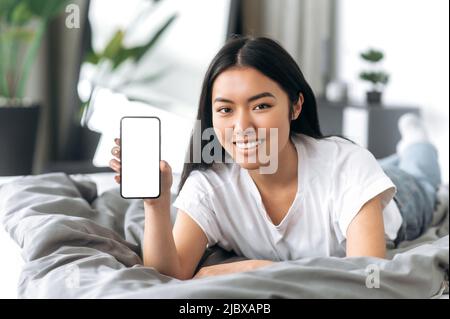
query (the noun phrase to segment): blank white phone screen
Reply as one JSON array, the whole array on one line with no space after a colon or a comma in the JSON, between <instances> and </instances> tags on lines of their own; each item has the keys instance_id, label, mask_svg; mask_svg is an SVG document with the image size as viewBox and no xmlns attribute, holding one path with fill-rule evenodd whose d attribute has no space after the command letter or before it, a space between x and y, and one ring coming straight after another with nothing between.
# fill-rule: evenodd
<instances>
[{"instance_id":1,"label":"blank white phone screen","mask_svg":"<svg viewBox=\"0 0 450 319\"><path fill-rule=\"evenodd\" d=\"M159 167L160 157L160 120L156 117L123 117L121 120L121 196L125 198L152 198L159 197L160 193L160 171Z\"/></svg>"}]
</instances>

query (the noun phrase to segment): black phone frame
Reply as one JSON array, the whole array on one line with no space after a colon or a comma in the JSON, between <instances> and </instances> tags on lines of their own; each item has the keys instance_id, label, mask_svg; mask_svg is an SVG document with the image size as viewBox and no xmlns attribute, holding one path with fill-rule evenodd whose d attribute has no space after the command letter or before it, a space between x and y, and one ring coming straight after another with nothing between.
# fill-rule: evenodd
<instances>
[{"instance_id":1,"label":"black phone frame","mask_svg":"<svg viewBox=\"0 0 450 319\"><path fill-rule=\"evenodd\" d=\"M120 196L125 199L155 199L160 197L161 195L161 171L160 166L158 167L159 175L159 189L158 196L154 197L124 197L122 194L122 121L127 118L154 118L158 120L159 124L159 160L158 165L160 165L161 159L161 121L159 117L155 116L123 116L120 121L120 138L121 142L120 149L121 147L120 159L121 163L120 170L121 181L120 182Z\"/></svg>"}]
</instances>

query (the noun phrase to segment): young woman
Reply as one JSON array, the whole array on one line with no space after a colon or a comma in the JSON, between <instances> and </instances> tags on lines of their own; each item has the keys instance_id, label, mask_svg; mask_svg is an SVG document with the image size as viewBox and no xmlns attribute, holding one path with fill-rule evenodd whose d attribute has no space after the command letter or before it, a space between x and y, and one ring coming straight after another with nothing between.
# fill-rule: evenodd
<instances>
[{"instance_id":1,"label":"young woman","mask_svg":"<svg viewBox=\"0 0 450 319\"><path fill-rule=\"evenodd\" d=\"M189 150L190 157L185 165L174 206L179 209L173 229L170 218L170 190L172 182L171 169L167 162L161 160L162 190L159 199L144 199L145 223L143 254L144 264L155 268L162 273L181 279L191 279L207 246L218 245L250 260L201 268L196 277L245 271L268 265L274 262L314 256L364 256L385 257L386 240L410 239L422 231L429 223L425 215L430 212L435 184L429 183L426 176L416 178L397 167L407 162L396 158L387 159L385 165L399 184L395 185L369 151L341 137L322 135L319 126L314 94L294 60L279 44L267 38L236 38L228 42L213 59L204 79L197 118L201 124L195 128L201 132L209 129L214 131L209 138L195 141L197 135L194 129ZM409 195L418 193L431 195L417 198L427 204L417 203L413 216L421 220L420 231L412 234L407 223L412 220L402 217L410 204L404 195L394 197L397 190ZM203 152L199 162L194 161L195 143L201 143L202 151L214 141L219 144L220 160L205 159L211 152ZM117 157L109 164L116 172L120 173L120 141L116 139L117 146L111 152ZM424 161L437 163L435 157L427 155ZM277 168L269 172L263 170L272 164ZM270 155L269 160L262 161L260 155ZM426 144L425 151L430 154L430 145ZM115 179L120 184L120 175ZM425 190L422 184L429 184Z\"/></svg>"}]
</instances>

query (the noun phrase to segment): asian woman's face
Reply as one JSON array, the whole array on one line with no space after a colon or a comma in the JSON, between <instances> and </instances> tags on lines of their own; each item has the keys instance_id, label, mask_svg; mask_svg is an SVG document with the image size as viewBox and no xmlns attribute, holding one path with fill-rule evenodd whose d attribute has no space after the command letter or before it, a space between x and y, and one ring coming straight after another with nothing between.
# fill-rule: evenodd
<instances>
[{"instance_id":1,"label":"asian woman's face","mask_svg":"<svg viewBox=\"0 0 450 319\"><path fill-rule=\"evenodd\" d=\"M290 102L287 94L277 83L254 68L245 67L233 67L221 73L213 83L212 94L212 116L214 131L218 138L221 145L233 159L237 163L242 167L251 170L256 169L267 162L267 158L280 155L289 141L290 119ZM299 102L294 105L294 113L292 119L297 118L301 111L304 96L300 95Z\"/></svg>"}]
</instances>

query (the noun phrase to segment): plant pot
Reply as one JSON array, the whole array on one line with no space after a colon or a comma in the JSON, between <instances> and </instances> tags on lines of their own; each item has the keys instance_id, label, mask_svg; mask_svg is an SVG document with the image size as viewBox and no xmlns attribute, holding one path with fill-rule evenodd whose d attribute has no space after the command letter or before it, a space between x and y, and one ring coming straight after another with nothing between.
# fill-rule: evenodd
<instances>
[{"instance_id":1,"label":"plant pot","mask_svg":"<svg viewBox=\"0 0 450 319\"><path fill-rule=\"evenodd\" d=\"M25 175L32 174L33 163L37 138L40 109L39 105L35 105L24 107L0 107L0 147L1 151L0 162L0 176Z\"/></svg>"},{"instance_id":2,"label":"plant pot","mask_svg":"<svg viewBox=\"0 0 450 319\"><path fill-rule=\"evenodd\" d=\"M101 136L101 134L97 132L91 130L87 127L81 127L81 148L80 146L81 154L80 159L87 160L91 160L93 159L99 143Z\"/></svg>"},{"instance_id":3,"label":"plant pot","mask_svg":"<svg viewBox=\"0 0 450 319\"><path fill-rule=\"evenodd\" d=\"M382 96L382 92L378 91L369 91L367 92L366 93L366 100L368 104L373 105L381 105Z\"/></svg>"},{"instance_id":4,"label":"plant pot","mask_svg":"<svg viewBox=\"0 0 450 319\"><path fill-rule=\"evenodd\" d=\"M92 160L95 154L99 141L101 137L101 134L91 130L84 126L82 126L77 123L73 123L70 129L70 135L67 143L65 144L60 157L59 160L66 161L71 161Z\"/></svg>"},{"instance_id":5,"label":"plant pot","mask_svg":"<svg viewBox=\"0 0 450 319\"><path fill-rule=\"evenodd\" d=\"M90 130L89 128L73 123L70 132L70 137L67 143L65 144L60 157L56 160L47 162L43 169L43 173L59 172L63 172L67 174L83 174L105 172L111 172L110 167L95 167L93 164L93 159L102 134Z\"/></svg>"}]
</instances>

